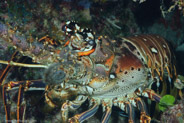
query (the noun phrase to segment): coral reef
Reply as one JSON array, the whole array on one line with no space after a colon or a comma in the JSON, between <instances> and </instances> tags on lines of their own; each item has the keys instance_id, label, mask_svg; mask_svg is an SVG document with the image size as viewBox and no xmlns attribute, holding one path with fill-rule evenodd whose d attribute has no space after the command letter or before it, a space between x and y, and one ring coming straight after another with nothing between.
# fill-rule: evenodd
<instances>
[{"instance_id":1,"label":"coral reef","mask_svg":"<svg viewBox=\"0 0 184 123\"><path fill-rule=\"evenodd\" d=\"M171 0L167 1L165 0L161 0L162 2L161 3L161 7L160 8L162 12L162 15L165 17L167 13L171 12L175 9L179 10L184 16L184 1L182 0Z\"/></svg>"},{"instance_id":2,"label":"coral reef","mask_svg":"<svg viewBox=\"0 0 184 123\"><path fill-rule=\"evenodd\" d=\"M183 123L184 117L184 100L182 100L175 105L171 107L166 111L162 114L161 121L163 123Z\"/></svg>"}]
</instances>

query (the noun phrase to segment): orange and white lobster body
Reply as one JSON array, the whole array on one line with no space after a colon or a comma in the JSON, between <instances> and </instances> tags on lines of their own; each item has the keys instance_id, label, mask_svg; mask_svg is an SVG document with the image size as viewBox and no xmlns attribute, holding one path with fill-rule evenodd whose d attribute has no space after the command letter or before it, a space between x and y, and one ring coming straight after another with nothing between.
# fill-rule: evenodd
<instances>
[{"instance_id":1,"label":"orange and white lobster body","mask_svg":"<svg viewBox=\"0 0 184 123\"><path fill-rule=\"evenodd\" d=\"M87 56L82 56L81 59L86 57L92 62L86 62L94 65L93 66L90 77L85 82L79 81L84 86L78 86L78 94L88 95L91 101L97 105L102 104L104 112L106 112L107 117L110 115L112 106L117 106L129 113L129 122L133 122L131 113L132 111L130 104L135 105L133 106L138 107L142 114L140 120L146 122L150 122L150 118L151 117L147 116L146 109L144 109L144 104L138 96L144 96L149 98L155 101L159 101L160 97L153 91L149 88L155 81L159 87L159 82L163 81L164 75L171 79L174 75L176 78L176 71L174 61L174 57L166 41L161 37L157 35L137 35L130 37L121 39L116 41L112 41L107 38L102 37L96 41L97 45L95 51ZM68 121L72 122L81 122L84 120L80 119L83 115L81 114L80 116L76 115ZM109 118L101 120L105 122ZM65 84L70 86L70 82Z\"/></svg>"},{"instance_id":2,"label":"orange and white lobster body","mask_svg":"<svg viewBox=\"0 0 184 123\"><path fill-rule=\"evenodd\" d=\"M109 95L113 95L112 92L115 92L114 96L116 97L118 94L122 95L122 93L129 91L132 89L135 91L138 88L143 86L147 87L155 81L154 78L161 81L163 80L163 74L167 75L171 78L176 74L174 62L173 61L174 57L166 41L161 37L157 35L139 35L130 37L126 38L123 38L118 41L113 41L112 43L109 39L103 38L101 40L102 44L100 46L100 42L97 42L97 46L94 52L87 56L82 57L88 57L93 64L93 68L91 77L89 78L88 82L84 82L85 84L94 89L93 94L98 93L112 93ZM122 43L117 45L116 43Z\"/></svg>"},{"instance_id":3,"label":"orange and white lobster body","mask_svg":"<svg viewBox=\"0 0 184 123\"><path fill-rule=\"evenodd\" d=\"M104 116L102 119L102 123L107 123L111 113L112 105L117 106L128 113L130 123L134 122L132 112L132 105L138 108L141 111L140 122L150 122L151 119L146 112L145 105L139 96L144 96L149 98L152 100L159 102L161 97L149 88L155 81L159 87L159 82L163 81L165 77L172 78L177 78L174 57L165 39L157 35L136 35L131 37L116 39L118 40L112 40L105 36L101 36L96 39L94 33L89 29L81 29L78 25L73 22L68 22L63 27L67 41L59 44L44 38L39 40L38 44L32 50L32 45L29 46L28 43L24 42L24 49L22 44L17 41L19 38L12 33L8 34L8 29L1 29L0 34L4 40L7 40L10 44L15 46L19 51L35 60L33 61L44 64L46 69L43 82L48 84L45 89L45 97L46 101L50 106L55 107L56 105L54 101L55 97L61 101L65 100L65 103L63 103L61 109L63 121L68 122L82 122L95 114L99 106L101 103L104 111ZM80 114L76 115L68 120L68 114L69 110L76 109L88 98L92 107L88 110ZM9 85L5 85L4 90L9 91L14 85L10 83ZM44 45L40 44L44 41ZM29 84L34 82L29 82Z\"/></svg>"}]
</instances>

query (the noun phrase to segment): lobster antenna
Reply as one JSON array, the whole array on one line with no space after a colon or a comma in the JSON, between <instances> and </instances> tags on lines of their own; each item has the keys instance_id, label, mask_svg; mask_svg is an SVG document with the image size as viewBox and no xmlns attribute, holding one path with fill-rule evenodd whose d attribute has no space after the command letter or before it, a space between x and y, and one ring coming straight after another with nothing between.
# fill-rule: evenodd
<instances>
[{"instance_id":1,"label":"lobster antenna","mask_svg":"<svg viewBox=\"0 0 184 123\"><path fill-rule=\"evenodd\" d=\"M45 65L33 64L29 64L19 63L11 61L6 61L0 60L0 63L3 64L7 64L8 66L8 64L12 66L17 66L24 67L37 68L47 68L49 67Z\"/></svg>"}]
</instances>

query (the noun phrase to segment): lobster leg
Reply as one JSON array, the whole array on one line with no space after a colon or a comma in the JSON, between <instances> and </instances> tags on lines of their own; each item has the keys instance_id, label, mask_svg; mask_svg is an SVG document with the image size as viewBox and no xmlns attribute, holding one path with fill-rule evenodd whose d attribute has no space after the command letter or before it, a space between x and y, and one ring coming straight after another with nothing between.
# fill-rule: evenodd
<instances>
[{"instance_id":1,"label":"lobster leg","mask_svg":"<svg viewBox=\"0 0 184 123\"><path fill-rule=\"evenodd\" d=\"M109 119L111 115L111 111L112 111L111 107L107 106L105 108L105 113L104 111L103 117L101 123L108 123Z\"/></svg>"},{"instance_id":2,"label":"lobster leg","mask_svg":"<svg viewBox=\"0 0 184 123\"><path fill-rule=\"evenodd\" d=\"M135 92L135 94L139 96L143 96L148 98L152 100L153 101L160 102L161 96L156 93L151 89L148 89L148 88L143 91L139 88L139 90L138 88Z\"/></svg>"},{"instance_id":3,"label":"lobster leg","mask_svg":"<svg viewBox=\"0 0 184 123\"><path fill-rule=\"evenodd\" d=\"M125 111L128 115L128 123L134 123L134 111L130 102L119 101L118 100L117 105L121 110Z\"/></svg>"},{"instance_id":4,"label":"lobster leg","mask_svg":"<svg viewBox=\"0 0 184 123\"><path fill-rule=\"evenodd\" d=\"M18 123L23 121L24 120L25 110L25 105L26 107L23 94L24 91L39 90L45 90L45 84L41 81L43 80L33 80L31 81L20 81L14 82L12 81L8 83L3 85L3 98L5 110L6 115L6 119L7 123L10 121L10 100L9 91L16 89L20 90L18 91L17 108L17 121Z\"/></svg>"},{"instance_id":5,"label":"lobster leg","mask_svg":"<svg viewBox=\"0 0 184 123\"><path fill-rule=\"evenodd\" d=\"M7 90L11 85L12 87L11 83L11 81L9 85L7 84L4 85L4 82L9 72L13 67L14 66L12 66L9 64L8 64L3 72L0 77L0 85L3 85L3 91L2 91L4 106L5 108L6 122L10 122L11 118L10 120L10 106L11 108L10 99L9 92ZM11 58L12 59L7 62L16 61L20 60L18 59L17 58L18 52L14 52L14 53ZM20 112L20 109L18 109L20 103L19 98L22 96L18 96L17 111L18 112ZM21 119L19 117L19 113L17 113L17 118L18 120L17 119L18 123ZM18 95L21 95L22 91L21 93ZM21 88L20 90L22 90Z\"/></svg>"},{"instance_id":6,"label":"lobster leg","mask_svg":"<svg viewBox=\"0 0 184 123\"><path fill-rule=\"evenodd\" d=\"M3 85L6 77L8 74L11 68L10 64L9 66L8 64L5 69L1 75L0 78L0 85Z\"/></svg>"},{"instance_id":7,"label":"lobster leg","mask_svg":"<svg viewBox=\"0 0 184 123\"><path fill-rule=\"evenodd\" d=\"M109 119L111 115L112 107L112 102L103 100L102 103L103 112L104 112L101 122L102 123L108 123Z\"/></svg>"},{"instance_id":8,"label":"lobster leg","mask_svg":"<svg viewBox=\"0 0 184 123\"><path fill-rule=\"evenodd\" d=\"M160 96L152 90L151 89L147 89L142 92L142 96L148 97L150 99L157 102L160 102L161 96Z\"/></svg>"},{"instance_id":9,"label":"lobster leg","mask_svg":"<svg viewBox=\"0 0 184 123\"><path fill-rule=\"evenodd\" d=\"M24 122L25 118L26 104L26 102L24 100L24 91L29 91L33 89L34 90L43 90L45 88L45 84L40 80L36 80L34 81L23 81L22 84L19 85L18 99L17 102L17 123L19 123Z\"/></svg>"},{"instance_id":10,"label":"lobster leg","mask_svg":"<svg viewBox=\"0 0 184 123\"><path fill-rule=\"evenodd\" d=\"M50 107L55 108L56 106L55 102L54 104L53 102L49 97L47 91L48 93L49 88L48 84L45 88L45 99L47 103Z\"/></svg>"},{"instance_id":11,"label":"lobster leg","mask_svg":"<svg viewBox=\"0 0 184 123\"><path fill-rule=\"evenodd\" d=\"M125 105L126 109L125 110L128 114L129 119L128 122L130 123L134 123L134 113L133 115L134 112L131 104L129 103L131 102L126 102Z\"/></svg>"},{"instance_id":12,"label":"lobster leg","mask_svg":"<svg viewBox=\"0 0 184 123\"><path fill-rule=\"evenodd\" d=\"M23 85L20 85L19 88L18 96L17 105L17 123L24 122L25 113L25 109L26 105L23 97L24 88Z\"/></svg>"},{"instance_id":13,"label":"lobster leg","mask_svg":"<svg viewBox=\"0 0 184 123\"><path fill-rule=\"evenodd\" d=\"M6 117L6 122L8 123L10 120L10 106L11 108L10 99L9 92L6 92L6 88L8 87L4 86L3 87L3 99L5 111Z\"/></svg>"},{"instance_id":14,"label":"lobster leg","mask_svg":"<svg viewBox=\"0 0 184 123\"><path fill-rule=\"evenodd\" d=\"M97 102L93 101L93 104L95 105L91 106L93 107L88 110L80 114L78 114L71 118L69 120L70 123L80 123L86 120L91 117L97 112L99 105Z\"/></svg>"},{"instance_id":15,"label":"lobster leg","mask_svg":"<svg viewBox=\"0 0 184 123\"><path fill-rule=\"evenodd\" d=\"M0 77L0 85L3 85L4 83L4 81L12 67L10 64L8 64L3 72ZM16 61L16 59L15 59L17 54L19 53L17 52L15 52L12 56L10 61Z\"/></svg>"},{"instance_id":16,"label":"lobster leg","mask_svg":"<svg viewBox=\"0 0 184 123\"><path fill-rule=\"evenodd\" d=\"M151 119L152 118L148 116L146 110L146 108L144 102L140 99L142 98L137 98L135 99L136 103L137 106L141 112L140 121L140 123L150 123Z\"/></svg>"},{"instance_id":17,"label":"lobster leg","mask_svg":"<svg viewBox=\"0 0 184 123\"><path fill-rule=\"evenodd\" d=\"M7 87L6 90L7 91L16 90L14 89L19 89L20 84L21 85L24 87L24 91L40 90L45 90L45 82L44 84L42 80L28 80L24 81L19 81L13 82L15 81L11 81L3 86Z\"/></svg>"},{"instance_id":18,"label":"lobster leg","mask_svg":"<svg viewBox=\"0 0 184 123\"><path fill-rule=\"evenodd\" d=\"M86 101L87 97L81 96L83 97L80 96L79 98L79 96L75 99L77 100L72 101L68 101L68 100L64 103L63 104L61 108L61 110L62 118L64 122L67 122L68 116L69 109L70 110L75 110L79 108L84 101Z\"/></svg>"}]
</instances>

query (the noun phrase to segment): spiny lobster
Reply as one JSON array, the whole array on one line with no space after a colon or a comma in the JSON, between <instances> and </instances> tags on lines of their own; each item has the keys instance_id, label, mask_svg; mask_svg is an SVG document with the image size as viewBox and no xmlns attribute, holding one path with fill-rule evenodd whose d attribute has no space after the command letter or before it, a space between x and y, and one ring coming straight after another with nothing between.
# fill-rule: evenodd
<instances>
[{"instance_id":1,"label":"spiny lobster","mask_svg":"<svg viewBox=\"0 0 184 123\"><path fill-rule=\"evenodd\" d=\"M4 64L8 64L8 67L13 66L32 67L45 68L44 80L31 80L6 83L2 82L4 104L6 115L6 121L10 121L10 101L8 91L19 88L17 108L17 122L25 120L25 101L23 98L23 91L36 90L45 90L45 101L52 107L56 107L56 103L55 100L64 101L61 107L61 113L63 122L68 122L72 123L77 122L82 122L91 117L96 113L100 105L102 105L104 114L101 121L103 123L107 123L110 117L112 110L112 106L117 106L128 114L128 122L131 123L135 122L133 114L133 106L138 108L140 111L140 122L148 123L152 120L147 111L145 104L141 97L146 97L154 101L159 102L161 97L151 89L149 87L156 82L158 87L160 82L164 82L166 77L168 77L170 81L175 81L177 78L174 56L165 39L157 35L137 35L125 38L120 38L112 41L108 36L101 36L97 37L95 33L91 29L85 28L81 28L78 24L73 21L69 21L62 25L63 36L65 39L61 41L55 41L46 36L33 43L29 43L26 41L26 37L21 37L13 30L2 24L0 24L0 36L2 40L6 41L21 53L26 56L31 57L33 61L41 64L26 64L14 62L12 58L9 62L0 60L0 63ZM71 118L68 118L69 111L78 109L88 98L90 105L90 109L80 114L77 114ZM4 81L7 72L4 72L0 79Z\"/></svg>"}]
</instances>

